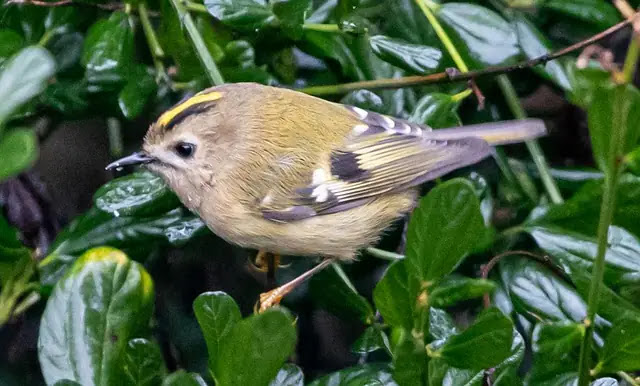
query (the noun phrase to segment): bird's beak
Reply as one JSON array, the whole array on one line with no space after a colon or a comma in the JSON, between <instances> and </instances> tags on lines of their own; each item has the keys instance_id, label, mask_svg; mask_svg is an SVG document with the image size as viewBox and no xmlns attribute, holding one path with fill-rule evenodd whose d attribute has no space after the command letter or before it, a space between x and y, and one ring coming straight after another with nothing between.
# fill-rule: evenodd
<instances>
[{"instance_id":1,"label":"bird's beak","mask_svg":"<svg viewBox=\"0 0 640 386\"><path fill-rule=\"evenodd\" d=\"M110 170L130 165L134 165L145 164L153 161L153 158L143 152L135 152L135 153L117 160L113 162L106 166L105 170Z\"/></svg>"}]
</instances>

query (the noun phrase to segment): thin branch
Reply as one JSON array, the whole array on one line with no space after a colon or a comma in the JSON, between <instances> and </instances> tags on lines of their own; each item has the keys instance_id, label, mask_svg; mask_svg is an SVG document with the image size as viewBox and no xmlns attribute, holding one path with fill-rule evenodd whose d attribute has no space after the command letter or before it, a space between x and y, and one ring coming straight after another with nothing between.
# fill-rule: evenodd
<instances>
[{"instance_id":1,"label":"thin branch","mask_svg":"<svg viewBox=\"0 0 640 386\"><path fill-rule=\"evenodd\" d=\"M314 95L320 95L343 94L352 91L362 89L377 89L398 88L440 83L449 82L460 82L484 76L501 74L533 67L537 65L544 64L550 61L580 50L601 40L615 33L628 26L632 21L639 20L640 13L635 13L632 18L623 21L587 39L552 53L543 55L539 57L518 63L514 65L497 66L464 73L447 71L423 76L411 76L388 79L381 79L323 86L316 86L299 89L303 92Z\"/></svg>"}]
</instances>

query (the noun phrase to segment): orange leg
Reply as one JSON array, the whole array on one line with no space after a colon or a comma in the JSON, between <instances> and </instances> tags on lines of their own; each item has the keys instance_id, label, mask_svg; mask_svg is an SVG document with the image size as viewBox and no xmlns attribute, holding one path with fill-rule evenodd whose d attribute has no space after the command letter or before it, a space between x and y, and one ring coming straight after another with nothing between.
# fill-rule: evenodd
<instances>
[{"instance_id":1,"label":"orange leg","mask_svg":"<svg viewBox=\"0 0 640 386\"><path fill-rule=\"evenodd\" d=\"M333 259L324 259L321 263L285 284L270 291L260 294L260 296L258 312L262 312L273 306L278 305L284 296L288 294L305 281L332 263Z\"/></svg>"}]
</instances>

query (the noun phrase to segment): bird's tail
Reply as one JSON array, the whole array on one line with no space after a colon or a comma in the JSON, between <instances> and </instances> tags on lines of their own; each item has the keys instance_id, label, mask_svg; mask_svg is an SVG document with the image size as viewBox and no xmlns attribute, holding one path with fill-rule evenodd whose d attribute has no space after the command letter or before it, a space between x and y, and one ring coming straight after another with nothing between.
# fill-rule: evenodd
<instances>
[{"instance_id":1,"label":"bird's tail","mask_svg":"<svg viewBox=\"0 0 640 386\"><path fill-rule=\"evenodd\" d=\"M546 128L544 122L538 119L526 119L522 120L518 120L494 122L443 129L439 129L428 133L429 138L447 140L474 137L483 139L493 146L509 144L522 142L542 136L546 135Z\"/></svg>"}]
</instances>

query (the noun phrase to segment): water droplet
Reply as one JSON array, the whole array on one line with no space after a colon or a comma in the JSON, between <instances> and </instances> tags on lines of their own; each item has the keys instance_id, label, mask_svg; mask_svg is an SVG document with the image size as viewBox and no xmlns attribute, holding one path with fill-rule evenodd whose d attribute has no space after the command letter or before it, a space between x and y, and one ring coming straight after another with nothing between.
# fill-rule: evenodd
<instances>
[{"instance_id":1,"label":"water droplet","mask_svg":"<svg viewBox=\"0 0 640 386\"><path fill-rule=\"evenodd\" d=\"M113 214L115 217L119 217L120 216L119 211L115 210L113 213Z\"/></svg>"}]
</instances>

